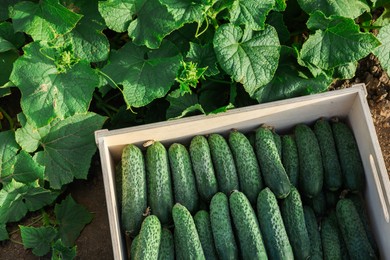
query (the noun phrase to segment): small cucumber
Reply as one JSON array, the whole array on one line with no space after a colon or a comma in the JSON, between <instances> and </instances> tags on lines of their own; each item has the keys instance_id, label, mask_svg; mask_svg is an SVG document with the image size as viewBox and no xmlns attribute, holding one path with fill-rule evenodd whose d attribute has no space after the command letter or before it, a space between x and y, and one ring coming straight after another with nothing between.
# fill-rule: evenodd
<instances>
[{"instance_id":1,"label":"small cucumber","mask_svg":"<svg viewBox=\"0 0 390 260\"><path fill-rule=\"evenodd\" d=\"M120 180L117 180L119 196L119 200L121 204L121 218L123 230L133 236L139 233L144 216L143 215L147 207L147 186L144 158L141 150L137 146L130 144L123 149L121 160L121 175Z\"/></svg>"},{"instance_id":2,"label":"small cucumber","mask_svg":"<svg viewBox=\"0 0 390 260\"><path fill-rule=\"evenodd\" d=\"M192 138L189 149L191 160L193 167L194 172L198 191L201 199L207 202L209 202L215 193L216 194L218 191L218 185L211 157L209 144L208 143L206 137L200 135Z\"/></svg>"},{"instance_id":3,"label":"small cucumber","mask_svg":"<svg viewBox=\"0 0 390 260\"><path fill-rule=\"evenodd\" d=\"M264 242L267 250L268 257L271 259L294 259L293 253L281 214L276 197L268 187L266 187L259 193L257 201L257 216L259 221L260 227L263 237Z\"/></svg>"},{"instance_id":4,"label":"small cucumber","mask_svg":"<svg viewBox=\"0 0 390 260\"><path fill-rule=\"evenodd\" d=\"M333 132L339 158L344 179L344 184L345 188L354 191L362 191L364 187L365 183L365 177L364 170L358 147L353 133L351 129L343 122L335 120L331 123Z\"/></svg>"},{"instance_id":5,"label":"small cucumber","mask_svg":"<svg viewBox=\"0 0 390 260\"><path fill-rule=\"evenodd\" d=\"M187 149L184 145L178 143L174 143L170 145L168 150L169 162L170 162L173 184L173 189L175 202L184 205L193 215L198 210L199 196L197 191L195 177L193 171L190 157L189 153Z\"/></svg>"},{"instance_id":6,"label":"small cucumber","mask_svg":"<svg viewBox=\"0 0 390 260\"><path fill-rule=\"evenodd\" d=\"M173 219L175 227L174 231L175 233L175 239L177 238L179 241L179 248L180 252L178 254L184 259L205 259L204 253L202 247L197 231L193 218L191 214L186 207L178 203L173 206L172 211Z\"/></svg>"},{"instance_id":7,"label":"small cucumber","mask_svg":"<svg viewBox=\"0 0 390 260\"><path fill-rule=\"evenodd\" d=\"M171 223L172 217L171 211L173 204L173 194L171 180L171 176L167 150L163 144L157 141L155 141L152 145L148 146L146 152L146 168L147 174L148 194L148 198L149 204L152 214L157 216L163 225L167 225Z\"/></svg>"},{"instance_id":8,"label":"small cucumber","mask_svg":"<svg viewBox=\"0 0 390 260\"><path fill-rule=\"evenodd\" d=\"M295 140L293 136L294 135L284 135L280 138L282 138L282 163L290 180L291 184L298 188L299 168L299 161L297 148Z\"/></svg>"},{"instance_id":9,"label":"small cucumber","mask_svg":"<svg viewBox=\"0 0 390 260\"><path fill-rule=\"evenodd\" d=\"M244 134L238 131L232 131L229 135L229 143L235 162L241 190L248 198L252 205L256 204L257 197L259 193L263 187L263 182L259 166L254 149L247 138Z\"/></svg>"},{"instance_id":10,"label":"small cucumber","mask_svg":"<svg viewBox=\"0 0 390 260\"><path fill-rule=\"evenodd\" d=\"M323 185L323 170L321 154L320 148L316 137L312 129L307 125L301 123L296 125L294 130L295 138L298 150L300 172L299 173L299 178L300 188L305 195L310 198L314 197L318 195L322 189Z\"/></svg>"},{"instance_id":11,"label":"small cucumber","mask_svg":"<svg viewBox=\"0 0 390 260\"><path fill-rule=\"evenodd\" d=\"M263 177L265 183L271 190L277 198L285 198L290 192L291 188L291 184L287 174L282 163L277 147L275 143L273 133L270 128L265 126L260 126L256 131L256 149L255 149L257 157Z\"/></svg>"},{"instance_id":12,"label":"small cucumber","mask_svg":"<svg viewBox=\"0 0 390 260\"><path fill-rule=\"evenodd\" d=\"M342 249L341 246L344 241L342 241L342 237L339 229L336 215L334 210L329 215L322 218L321 225L321 238L323 250L323 255L324 259L328 260L335 259L343 259Z\"/></svg>"},{"instance_id":13,"label":"small cucumber","mask_svg":"<svg viewBox=\"0 0 390 260\"><path fill-rule=\"evenodd\" d=\"M375 259L377 258L373 249L368 239L362 222L356 209L353 202L349 199L344 198L339 200L336 206L336 212L337 218L342 235L347 247L348 253L351 259Z\"/></svg>"},{"instance_id":14,"label":"small cucumber","mask_svg":"<svg viewBox=\"0 0 390 260\"><path fill-rule=\"evenodd\" d=\"M159 250L161 239L161 224L157 216L153 215L148 215L142 223L139 235L139 240L137 245L135 254L134 259L143 259L147 260L158 259Z\"/></svg>"},{"instance_id":15,"label":"small cucumber","mask_svg":"<svg viewBox=\"0 0 390 260\"><path fill-rule=\"evenodd\" d=\"M288 236L291 245L296 259L307 259L310 254L310 241L308 233L306 226L302 203L300 195L297 189L293 187L290 193L286 198L282 200L280 208L283 220Z\"/></svg>"},{"instance_id":16,"label":"small cucumber","mask_svg":"<svg viewBox=\"0 0 390 260\"><path fill-rule=\"evenodd\" d=\"M227 195L229 195L231 191L239 189L239 183L236 169L232 153L227 142L223 136L219 134L214 133L209 135L208 140L209 145L212 159L215 172L217 179L219 190L223 192Z\"/></svg>"},{"instance_id":17,"label":"small cucumber","mask_svg":"<svg viewBox=\"0 0 390 260\"><path fill-rule=\"evenodd\" d=\"M238 259L238 250L234 235L233 228L231 221L229 208L228 197L222 192L217 192L213 197L210 204L210 219L212 230L214 240L217 253L220 259Z\"/></svg>"},{"instance_id":18,"label":"small cucumber","mask_svg":"<svg viewBox=\"0 0 390 260\"><path fill-rule=\"evenodd\" d=\"M161 234L161 239L158 258L160 260L174 260L175 258L174 243L173 236L170 230L166 228L163 228Z\"/></svg>"},{"instance_id":19,"label":"small cucumber","mask_svg":"<svg viewBox=\"0 0 390 260\"><path fill-rule=\"evenodd\" d=\"M211 226L210 217L208 212L204 210L200 210L195 214L194 219L195 224L200 240L206 260L209 260L218 259L213 237L212 232Z\"/></svg>"},{"instance_id":20,"label":"small cucumber","mask_svg":"<svg viewBox=\"0 0 390 260\"><path fill-rule=\"evenodd\" d=\"M323 258L322 245L320 232L315 213L311 207L305 205L303 208L306 226L308 233L310 241L311 246L310 247L310 259L315 260L322 260Z\"/></svg>"}]
</instances>

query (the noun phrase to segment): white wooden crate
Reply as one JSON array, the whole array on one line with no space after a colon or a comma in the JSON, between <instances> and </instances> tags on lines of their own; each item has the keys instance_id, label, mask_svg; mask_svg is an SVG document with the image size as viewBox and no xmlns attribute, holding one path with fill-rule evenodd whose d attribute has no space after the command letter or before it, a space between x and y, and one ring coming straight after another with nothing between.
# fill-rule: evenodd
<instances>
[{"instance_id":1,"label":"white wooden crate","mask_svg":"<svg viewBox=\"0 0 390 260\"><path fill-rule=\"evenodd\" d=\"M118 205L115 193L115 166L120 158L123 147L128 144L133 143L141 146L147 140L158 140L167 145L173 142L189 143L190 139L195 135L201 134L220 133L226 133L233 128L245 132L256 129L260 125L264 123L274 126L280 132L291 130L296 123L306 123L311 124L321 117L330 118L336 116L343 118L350 124L355 135L364 166L367 186L365 196L372 226L381 255L381 259L390 259L390 251L388 247L390 239L390 225L389 221L390 199L390 184L383 158L366 98L365 84L359 84L350 88L262 104L231 110L224 113L206 116L202 115L180 119L109 131L101 130L95 132L95 138L99 149L104 181L105 190L114 257L116 259L126 259L125 242L120 231L120 217L118 213Z\"/></svg>"}]
</instances>

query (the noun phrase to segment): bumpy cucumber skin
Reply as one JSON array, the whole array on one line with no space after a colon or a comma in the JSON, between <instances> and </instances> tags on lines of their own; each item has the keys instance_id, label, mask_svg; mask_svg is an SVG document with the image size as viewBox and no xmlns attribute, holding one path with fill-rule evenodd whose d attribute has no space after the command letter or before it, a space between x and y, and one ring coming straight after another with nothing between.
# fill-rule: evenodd
<instances>
[{"instance_id":1,"label":"bumpy cucumber skin","mask_svg":"<svg viewBox=\"0 0 390 260\"><path fill-rule=\"evenodd\" d=\"M159 250L161 239L161 224L157 216L153 215L149 215L143 221L139 235L139 240L137 245L135 254L134 259L157 260L158 258Z\"/></svg>"},{"instance_id":2,"label":"bumpy cucumber skin","mask_svg":"<svg viewBox=\"0 0 390 260\"><path fill-rule=\"evenodd\" d=\"M146 168L147 174L148 194L148 198L149 204L152 214L157 215L163 225L167 225L170 224L172 220L172 216L171 212L173 204L173 195L170 169L167 150L163 144L157 141L155 141L152 145L147 148L146 155Z\"/></svg>"},{"instance_id":3,"label":"bumpy cucumber skin","mask_svg":"<svg viewBox=\"0 0 390 260\"><path fill-rule=\"evenodd\" d=\"M175 227L175 239L179 240L179 254L181 258L186 259L205 259L204 253L202 247L197 231L193 218L191 214L186 207L178 203L173 206L172 211L173 219Z\"/></svg>"},{"instance_id":4,"label":"bumpy cucumber skin","mask_svg":"<svg viewBox=\"0 0 390 260\"><path fill-rule=\"evenodd\" d=\"M175 202L184 205L193 215L198 209L199 197L196 186L196 182L192 167L191 161L189 153L187 149L184 145L178 143L174 143L170 145L168 150L169 162L170 162L173 184L173 189Z\"/></svg>"},{"instance_id":5,"label":"bumpy cucumber skin","mask_svg":"<svg viewBox=\"0 0 390 260\"><path fill-rule=\"evenodd\" d=\"M215 172L217 179L219 190L223 192L227 195L229 195L231 191L239 189L239 183L236 168L231 150L227 142L223 136L219 134L213 133L208 136L208 141L211 155Z\"/></svg>"},{"instance_id":6,"label":"bumpy cucumber skin","mask_svg":"<svg viewBox=\"0 0 390 260\"><path fill-rule=\"evenodd\" d=\"M337 150L343 175L344 181L344 187L352 191L361 191L364 189L365 179L364 169L356 141L353 133L351 129L344 123L340 121L336 122L335 121L331 123Z\"/></svg>"},{"instance_id":7,"label":"bumpy cucumber skin","mask_svg":"<svg viewBox=\"0 0 390 260\"><path fill-rule=\"evenodd\" d=\"M173 236L170 230L166 228L163 228L161 234L161 239L158 257L159 260L174 260L175 258L174 243Z\"/></svg>"},{"instance_id":8,"label":"bumpy cucumber skin","mask_svg":"<svg viewBox=\"0 0 390 260\"><path fill-rule=\"evenodd\" d=\"M239 243L241 255L242 259L268 259L266 251L261 234L259 224L255 212L252 207L250 202L247 198L244 193L237 191L233 191L230 195L229 199L229 203L232 217Z\"/></svg>"},{"instance_id":9,"label":"bumpy cucumber skin","mask_svg":"<svg viewBox=\"0 0 390 260\"><path fill-rule=\"evenodd\" d=\"M255 151L258 160L265 184L270 188L277 198L283 198L287 197L290 192L292 186L282 163L278 150L274 141L272 130L266 127L261 127L256 130L256 147Z\"/></svg>"},{"instance_id":10,"label":"bumpy cucumber skin","mask_svg":"<svg viewBox=\"0 0 390 260\"><path fill-rule=\"evenodd\" d=\"M297 148L295 140L293 136L294 135L284 135L281 137L282 147L282 163L290 180L291 184L298 188L299 168L299 161Z\"/></svg>"},{"instance_id":11,"label":"bumpy cucumber skin","mask_svg":"<svg viewBox=\"0 0 390 260\"><path fill-rule=\"evenodd\" d=\"M340 199L336 206L336 212L337 218L342 235L347 247L349 256L353 259L376 259L375 253L369 242L363 224L355 207L353 203L350 199Z\"/></svg>"},{"instance_id":12,"label":"bumpy cucumber skin","mask_svg":"<svg viewBox=\"0 0 390 260\"><path fill-rule=\"evenodd\" d=\"M263 237L264 243L266 247L269 259L294 259L293 253L281 214L276 197L268 187L266 187L259 193L257 201L257 216L259 221L260 227Z\"/></svg>"},{"instance_id":13,"label":"bumpy cucumber skin","mask_svg":"<svg viewBox=\"0 0 390 260\"><path fill-rule=\"evenodd\" d=\"M259 166L254 149L247 138L244 134L238 131L232 131L229 135L229 143L235 162L241 191L247 196L252 205L256 205L257 196L264 186Z\"/></svg>"},{"instance_id":14,"label":"bumpy cucumber skin","mask_svg":"<svg viewBox=\"0 0 390 260\"><path fill-rule=\"evenodd\" d=\"M135 259L136 251L138 247L139 237L139 235L137 235L132 241L130 249L130 259L133 260Z\"/></svg>"},{"instance_id":15,"label":"bumpy cucumber skin","mask_svg":"<svg viewBox=\"0 0 390 260\"><path fill-rule=\"evenodd\" d=\"M304 215L305 219L306 226L308 233L310 241L310 249L311 247L310 254L310 259L315 260L319 260L323 259L323 253L322 246L321 237L319 229L317 222L316 216L312 208L308 206L303 206Z\"/></svg>"},{"instance_id":16,"label":"bumpy cucumber skin","mask_svg":"<svg viewBox=\"0 0 390 260\"><path fill-rule=\"evenodd\" d=\"M128 144L124 149L122 153L121 164L121 180L116 181L119 185L118 190L120 193L119 200L121 207L121 220L123 229L132 236L138 234L141 227L142 222L144 218L143 214L147 207L147 185L145 166L144 158L141 150L136 146L132 144Z\"/></svg>"},{"instance_id":17,"label":"bumpy cucumber skin","mask_svg":"<svg viewBox=\"0 0 390 260\"><path fill-rule=\"evenodd\" d=\"M202 246L204 254L207 260L211 260L218 259L217 254L214 243L211 226L210 217L208 212L204 210L200 210L195 214L194 219L195 224Z\"/></svg>"},{"instance_id":18,"label":"bumpy cucumber skin","mask_svg":"<svg viewBox=\"0 0 390 260\"><path fill-rule=\"evenodd\" d=\"M337 152L336 146L333 135L332 128L328 120L321 118L316 121L314 125L313 130L317 138L320 148L322 158L324 173L324 186L329 190L333 191L337 190L342 187L342 175L341 168Z\"/></svg>"},{"instance_id":19,"label":"bumpy cucumber skin","mask_svg":"<svg viewBox=\"0 0 390 260\"><path fill-rule=\"evenodd\" d=\"M207 202L209 202L215 193L216 194L218 191L218 185L213 164L212 162L209 144L208 143L206 137L200 135L194 137L191 141L189 149L191 161L193 166L198 192L201 199Z\"/></svg>"},{"instance_id":20,"label":"bumpy cucumber skin","mask_svg":"<svg viewBox=\"0 0 390 260\"><path fill-rule=\"evenodd\" d=\"M279 157L282 158L282 140L280 135L274 131L273 132L274 141L278 151Z\"/></svg>"},{"instance_id":21,"label":"bumpy cucumber skin","mask_svg":"<svg viewBox=\"0 0 390 260\"><path fill-rule=\"evenodd\" d=\"M293 187L290 193L281 203L280 209L285 226L288 236L291 245L296 259L307 259L310 254L310 241L308 233L305 222L303 207L300 195L297 189Z\"/></svg>"},{"instance_id":22,"label":"bumpy cucumber skin","mask_svg":"<svg viewBox=\"0 0 390 260\"><path fill-rule=\"evenodd\" d=\"M323 185L323 168L320 148L317 140L316 136L313 131L308 125L302 124L297 124L294 130L295 138L298 150L300 172L299 173L299 178L300 188L305 195L310 198L314 197L318 195L322 189Z\"/></svg>"},{"instance_id":23,"label":"bumpy cucumber skin","mask_svg":"<svg viewBox=\"0 0 390 260\"><path fill-rule=\"evenodd\" d=\"M343 255L341 249L341 244L343 243L340 231L338 225L337 221L337 217L334 210L332 213L322 218L321 223L321 238L323 250L323 256L325 260L338 259L343 259Z\"/></svg>"},{"instance_id":24,"label":"bumpy cucumber skin","mask_svg":"<svg viewBox=\"0 0 390 260\"><path fill-rule=\"evenodd\" d=\"M222 192L217 192L213 197L210 204L210 219L214 241L217 253L220 259L238 259L238 250L234 235L233 228L230 216L229 207L228 197Z\"/></svg>"}]
</instances>

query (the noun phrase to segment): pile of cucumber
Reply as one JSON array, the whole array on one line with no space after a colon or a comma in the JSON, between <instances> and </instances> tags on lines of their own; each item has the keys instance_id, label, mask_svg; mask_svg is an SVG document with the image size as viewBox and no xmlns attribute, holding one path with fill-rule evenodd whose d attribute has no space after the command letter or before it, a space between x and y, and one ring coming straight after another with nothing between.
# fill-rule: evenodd
<instances>
[{"instance_id":1,"label":"pile of cucumber","mask_svg":"<svg viewBox=\"0 0 390 260\"><path fill-rule=\"evenodd\" d=\"M311 126L302 123L295 125L291 132L279 134L271 127L263 125L251 133L242 133L234 129L225 136L217 133L194 136L189 145L174 143L167 146L158 141L149 142L145 150L131 144L125 147L116 171L117 195L120 207L122 228L127 237L131 237L130 259L309 259L377 259L379 255L364 206L363 192L365 187L364 169L353 133L346 123L335 118L331 120L320 118Z\"/></svg>"}]
</instances>

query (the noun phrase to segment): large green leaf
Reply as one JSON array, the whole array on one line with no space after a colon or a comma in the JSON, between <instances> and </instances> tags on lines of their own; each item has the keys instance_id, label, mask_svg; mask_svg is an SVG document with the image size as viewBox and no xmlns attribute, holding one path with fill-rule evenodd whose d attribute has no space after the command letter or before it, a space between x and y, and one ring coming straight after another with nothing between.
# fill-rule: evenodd
<instances>
[{"instance_id":1,"label":"large green leaf","mask_svg":"<svg viewBox=\"0 0 390 260\"><path fill-rule=\"evenodd\" d=\"M166 117L168 119L174 119L181 118L189 114L198 113L205 113L202 107L199 103L197 95L193 93L194 94L187 93L183 95L181 95L181 91L179 89L172 92L167 96L167 99L170 103L170 105L168 109L167 108Z\"/></svg>"},{"instance_id":2,"label":"large green leaf","mask_svg":"<svg viewBox=\"0 0 390 260\"><path fill-rule=\"evenodd\" d=\"M176 21L187 23L196 22L200 23L204 18L207 5L204 4L205 1L201 1L199 0L195 1L181 0L158 0L167 7L169 13L171 13Z\"/></svg>"},{"instance_id":3,"label":"large green leaf","mask_svg":"<svg viewBox=\"0 0 390 260\"><path fill-rule=\"evenodd\" d=\"M16 50L8 50L10 51L2 52L0 54L0 72L1 70L0 77L0 87L5 85L9 82L9 78L13 68L13 62L19 58L19 55Z\"/></svg>"},{"instance_id":4,"label":"large green leaf","mask_svg":"<svg viewBox=\"0 0 390 260\"><path fill-rule=\"evenodd\" d=\"M48 253L49 253L51 246L52 241L56 238L57 234L57 230L54 228L49 226L45 227L36 227L20 226L21 235L23 244L25 248L31 248L33 253L38 256L43 256Z\"/></svg>"},{"instance_id":5,"label":"large green leaf","mask_svg":"<svg viewBox=\"0 0 390 260\"><path fill-rule=\"evenodd\" d=\"M378 58L380 62L382 67L386 70L389 75L390 73L390 24L388 24L380 29L379 33L377 37L381 42L383 44L376 48L373 52Z\"/></svg>"},{"instance_id":6,"label":"large green leaf","mask_svg":"<svg viewBox=\"0 0 390 260\"><path fill-rule=\"evenodd\" d=\"M132 20L132 16L134 15L136 6L136 0L109 0L107 1L100 1L98 7L101 14L105 21L107 26L111 29L117 32L125 32L128 28L129 25Z\"/></svg>"},{"instance_id":7,"label":"large green leaf","mask_svg":"<svg viewBox=\"0 0 390 260\"><path fill-rule=\"evenodd\" d=\"M2 0L0 6L0 21L3 21L8 19L9 17L9 7L10 7L15 4L19 2L21 0Z\"/></svg>"},{"instance_id":8,"label":"large green leaf","mask_svg":"<svg viewBox=\"0 0 390 260\"><path fill-rule=\"evenodd\" d=\"M91 159L96 150L96 145L94 141L94 131L101 129L106 118L90 112L86 114L78 114L63 120L55 120L50 126L50 131L41 140L41 145L44 150L45 177L49 180L51 188L59 189L63 185L72 182L74 178L82 179L86 179L90 165Z\"/></svg>"},{"instance_id":9,"label":"large green leaf","mask_svg":"<svg viewBox=\"0 0 390 260\"><path fill-rule=\"evenodd\" d=\"M363 33L359 31L359 26L355 24L353 19L336 16L328 18L325 18L323 14L317 12L308 20L308 25L313 28L315 23L317 27L321 26L322 28L316 31L314 35L310 35L308 39L303 45L300 54L301 59L305 62L310 63L322 69L327 70L338 66L357 61L372 52L380 43L371 33ZM315 22L318 18L321 22ZM327 24L323 22L327 20Z\"/></svg>"},{"instance_id":10,"label":"large green leaf","mask_svg":"<svg viewBox=\"0 0 390 260\"><path fill-rule=\"evenodd\" d=\"M356 18L365 12L369 12L370 9L365 0L339 0L335 1L325 0L298 0L299 4L304 11L309 14L313 13L316 11L322 11L326 16L337 15L354 19Z\"/></svg>"},{"instance_id":11,"label":"large green leaf","mask_svg":"<svg viewBox=\"0 0 390 260\"><path fill-rule=\"evenodd\" d=\"M39 42L34 42L24 47L24 55L16 61L10 78L12 82L16 84L22 92L21 105L24 113L29 121L39 127L46 125L54 118L64 118L72 115L76 113L82 113L88 110L94 89L99 86L99 77L95 70L90 67L89 63L83 60L79 61L73 57L72 52L68 50L67 46L52 47L44 45Z\"/></svg>"},{"instance_id":12,"label":"large green leaf","mask_svg":"<svg viewBox=\"0 0 390 260\"><path fill-rule=\"evenodd\" d=\"M276 30L272 26L266 25L263 31L256 32L248 39L243 39L244 33L240 27L230 24L224 24L219 27L215 34L213 42L217 58L221 67L238 82L242 83L249 94L252 95L257 89L271 81L278 65L280 46Z\"/></svg>"},{"instance_id":13,"label":"large green leaf","mask_svg":"<svg viewBox=\"0 0 390 260\"><path fill-rule=\"evenodd\" d=\"M211 76L216 75L220 72L219 71L217 64L217 60L213 47L211 43L204 45L203 46L193 42L190 42L190 49L187 54L186 58L193 62L197 64L197 67L203 68L207 68L207 69L204 74L206 76Z\"/></svg>"},{"instance_id":14,"label":"large green leaf","mask_svg":"<svg viewBox=\"0 0 390 260\"><path fill-rule=\"evenodd\" d=\"M69 247L65 246L60 238L54 244L52 244L52 260L71 260L75 258L77 254L77 246Z\"/></svg>"},{"instance_id":15,"label":"large green leaf","mask_svg":"<svg viewBox=\"0 0 390 260\"><path fill-rule=\"evenodd\" d=\"M64 245L70 247L74 246L75 241L80 234L85 225L92 221L93 215L89 212L81 205L76 203L69 194L60 204L56 204L54 211L56 216L56 220L58 224L60 237Z\"/></svg>"},{"instance_id":16,"label":"large green leaf","mask_svg":"<svg viewBox=\"0 0 390 260\"><path fill-rule=\"evenodd\" d=\"M11 23L7 22L3 22L1 23L0 24L0 52L3 52L8 51L13 49L17 49L23 45L25 40L25 38L23 34L19 32L15 33Z\"/></svg>"},{"instance_id":17,"label":"large green leaf","mask_svg":"<svg viewBox=\"0 0 390 260\"><path fill-rule=\"evenodd\" d=\"M268 13L272 10L275 4L275 0L265 0L261 1L255 0L235 0L230 8L229 12L230 16L230 21L234 24L239 26L243 25L247 26L253 30L260 30L264 29L265 23L266 18Z\"/></svg>"},{"instance_id":18,"label":"large green leaf","mask_svg":"<svg viewBox=\"0 0 390 260\"><path fill-rule=\"evenodd\" d=\"M114 51L111 55L109 64L103 68L103 72L105 73L118 84L123 85L123 95L126 102L129 107L141 107L147 105L155 99L165 96L170 89L174 82L180 65L181 57L178 51L174 45L168 41L164 41L159 49L151 50L145 47L135 45L132 43L128 43L118 51Z\"/></svg>"},{"instance_id":19,"label":"large green leaf","mask_svg":"<svg viewBox=\"0 0 390 260\"><path fill-rule=\"evenodd\" d=\"M11 175L14 170L14 168L16 161L16 155L19 149L19 147L15 140L15 135L13 131L10 130L6 131L0 132L0 178L1 182L3 182L5 177Z\"/></svg>"},{"instance_id":20,"label":"large green leaf","mask_svg":"<svg viewBox=\"0 0 390 260\"><path fill-rule=\"evenodd\" d=\"M50 40L68 32L75 26L82 16L72 12L59 3L58 0L42 0L38 3L34 3L29 1L23 1L13 6L10 13L15 31L19 31L24 32L32 36L35 41L42 40Z\"/></svg>"},{"instance_id":21,"label":"large green leaf","mask_svg":"<svg viewBox=\"0 0 390 260\"><path fill-rule=\"evenodd\" d=\"M24 123L26 124L22 124L22 127L18 128L15 132L15 138L17 142L22 148L24 150L27 152L31 153L36 151L39 147L41 138L45 136L50 130L50 125L48 125L38 128L28 122ZM19 122L21 121L20 117L24 117L23 113L18 115Z\"/></svg>"},{"instance_id":22,"label":"large green leaf","mask_svg":"<svg viewBox=\"0 0 390 260\"><path fill-rule=\"evenodd\" d=\"M9 239L9 235L7 230L6 225L5 223L0 223L0 241L8 240Z\"/></svg>"}]
</instances>

